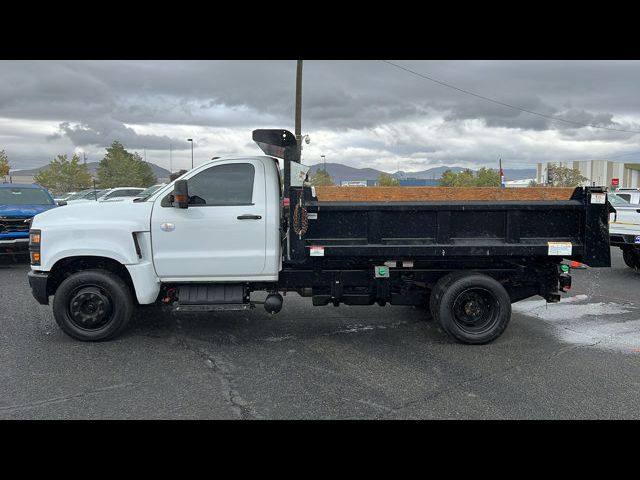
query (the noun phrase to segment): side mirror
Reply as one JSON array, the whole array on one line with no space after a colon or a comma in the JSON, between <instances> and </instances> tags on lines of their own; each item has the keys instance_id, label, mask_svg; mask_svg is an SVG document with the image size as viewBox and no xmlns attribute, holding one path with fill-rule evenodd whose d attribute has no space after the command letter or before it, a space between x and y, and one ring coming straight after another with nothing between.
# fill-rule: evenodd
<instances>
[{"instance_id":1,"label":"side mirror","mask_svg":"<svg viewBox=\"0 0 640 480\"><path fill-rule=\"evenodd\" d=\"M174 182L173 201L173 206L177 208L188 208L189 198L188 187L187 180L178 180Z\"/></svg>"},{"instance_id":2,"label":"side mirror","mask_svg":"<svg viewBox=\"0 0 640 480\"><path fill-rule=\"evenodd\" d=\"M58 202L57 203L58 206L63 206L67 205L67 201L62 200Z\"/></svg>"}]
</instances>

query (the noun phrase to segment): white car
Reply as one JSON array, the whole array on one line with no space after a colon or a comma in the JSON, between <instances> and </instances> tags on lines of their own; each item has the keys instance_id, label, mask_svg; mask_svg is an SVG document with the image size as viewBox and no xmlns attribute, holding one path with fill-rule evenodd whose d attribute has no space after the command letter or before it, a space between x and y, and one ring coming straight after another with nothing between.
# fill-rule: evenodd
<instances>
[{"instance_id":1,"label":"white car","mask_svg":"<svg viewBox=\"0 0 640 480\"><path fill-rule=\"evenodd\" d=\"M141 192L137 195L136 194L135 198L145 198L152 195L154 193L158 190L166 185L165 183L160 183L162 184L157 184L149 187Z\"/></svg>"},{"instance_id":2,"label":"white car","mask_svg":"<svg viewBox=\"0 0 640 480\"><path fill-rule=\"evenodd\" d=\"M617 188L614 194L633 205L640 205L640 188Z\"/></svg>"},{"instance_id":3,"label":"white car","mask_svg":"<svg viewBox=\"0 0 640 480\"><path fill-rule=\"evenodd\" d=\"M98 198L98 202L118 202L133 198L140 195L145 189L137 187L118 187L107 190L103 195Z\"/></svg>"},{"instance_id":4,"label":"white car","mask_svg":"<svg viewBox=\"0 0 640 480\"><path fill-rule=\"evenodd\" d=\"M615 210L615 213L610 213L609 225L610 245L622 248L624 263L631 268L640 269L640 205L633 205L617 194L609 193L608 196L609 201Z\"/></svg>"},{"instance_id":5,"label":"white car","mask_svg":"<svg viewBox=\"0 0 640 480\"><path fill-rule=\"evenodd\" d=\"M79 192L67 192L58 196L54 196L54 201L57 203L63 201L67 201L70 197L74 196L74 195Z\"/></svg>"},{"instance_id":6,"label":"white car","mask_svg":"<svg viewBox=\"0 0 640 480\"><path fill-rule=\"evenodd\" d=\"M76 193L63 200L67 204L72 204L92 201L95 202L99 197L107 191L103 189L87 189Z\"/></svg>"}]
</instances>

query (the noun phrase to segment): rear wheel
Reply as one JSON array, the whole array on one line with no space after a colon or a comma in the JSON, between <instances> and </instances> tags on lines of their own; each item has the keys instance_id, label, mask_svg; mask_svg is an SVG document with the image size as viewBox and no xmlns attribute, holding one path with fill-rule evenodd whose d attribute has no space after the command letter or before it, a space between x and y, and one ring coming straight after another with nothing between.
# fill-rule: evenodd
<instances>
[{"instance_id":1,"label":"rear wheel","mask_svg":"<svg viewBox=\"0 0 640 480\"><path fill-rule=\"evenodd\" d=\"M83 341L98 341L109 340L121 333L126 326L134 311L134 304L131 290L121 278L113 273L103 270L88 270L72 274L61 283L54 296L53 309L55 320L62 330L71 337Z\"/></svg>"},{"instance_id":2,"label":"rear wheel","mask_svg":"<svg viewBox=\"0 0 640 480\"><path fill-rule=\"evenodd\" d=\"M434 286L429 299L429 309L432 317L437 320L438 318L438 306L440 303L442 297L450 284L454 281L465 276L469 275L469 272L463 271L458 271L447 274L439 279Z\"/></svg>"},{"instance_id":3,"label":"rear wheel","mask_svg":"<svg viewBox=\"0 0 640 480\"><path fill-rule=\"evenodd\" d=\"M435 318L446 332L460 342L468 344L483 344L493 341L502 334L508 324L511 314L511 303L509 295L503 286L493 278L483 274L470 272L466 273L461 272L444 279L438 289L442 292L432 303Z\"/></svg>"}]
</instances>

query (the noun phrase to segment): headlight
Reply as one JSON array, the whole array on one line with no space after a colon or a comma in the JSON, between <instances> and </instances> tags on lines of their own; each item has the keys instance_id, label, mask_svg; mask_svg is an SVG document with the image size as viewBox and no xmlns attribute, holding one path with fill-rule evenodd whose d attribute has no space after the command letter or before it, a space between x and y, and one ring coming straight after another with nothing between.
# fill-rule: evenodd
<instances>
[{"instance_id":1,"label":"headlight","mask_svg":"<svg viewBox=\"0 0 640 480\"><path fill-rule=\"evenodd\" d=\"M41 266L41 231L32 229L29 236L29 247L31 266Z\"/></svg>"}]
</instances>

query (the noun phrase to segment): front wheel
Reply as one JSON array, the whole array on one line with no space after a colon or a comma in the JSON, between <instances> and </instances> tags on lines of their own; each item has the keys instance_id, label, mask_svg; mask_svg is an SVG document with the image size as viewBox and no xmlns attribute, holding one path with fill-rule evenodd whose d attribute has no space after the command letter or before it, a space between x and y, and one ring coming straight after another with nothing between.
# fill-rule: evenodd
<instances>
[{"instance_id":1,"label":"front wheel","mask_svg":"<svg viewBox=\"0 0 640 480\"><path fill-rule=\"evenodd\" d=\"M88 270L72 274L61 283L54 296L53 311L56 322L65 333L78 340L85 341L100 341L109 340L115 337L123 331L134 312L134 304L131 290L120 277L106 270Z\"/></svg>"},{"instance_id":2,"label":"front wheel","mask_svg":"<svg viewBox=\"0 0 640 480\"><path fill-rule=\"evenodd\" d=\"M511 315L511 300L506 290L498 281L486 275L471 272L463 276L455 275L446 284L440 296L433 305L435 315L443 330L460 342L468 344L484 344L492 341L501 335L507 326Z\"/></svg>"}]
</instances>

